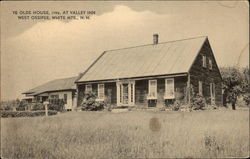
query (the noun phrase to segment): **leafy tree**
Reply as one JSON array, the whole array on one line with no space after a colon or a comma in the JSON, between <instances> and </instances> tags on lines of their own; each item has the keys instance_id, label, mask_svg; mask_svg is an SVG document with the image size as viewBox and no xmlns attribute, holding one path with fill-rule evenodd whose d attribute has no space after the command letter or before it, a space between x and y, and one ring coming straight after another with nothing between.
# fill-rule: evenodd
<instances>
[{"instance_id":1,"label":"leafy tree","mask_svg":"<svg viewBox=\"0 0 250 159\"><path fill-rule=\"evenodd\" d=\"M15 108L19 111L24 111L28 109L28 105L27 101L23 100L21 101L20 102L17 108Z\"/></svg>"},{"instance_id":2,"label":"leafy tree","mask_svg":"<svg viewBox=\"0 0 250 159\"><path fill-rule=\"evenodd\" d=\"M223 67L222 69L221 67L221 72L223 80L223 84L224 94L226 95L227 103L231 103L232 105L232 109L234 110L236 109L235 106L237 99L240 95L243 95L247 93L248 91L248 86L249 78L247 74L249 73L249 69L248 68L240 69L236 67Z\"/></svg>"}]
</instances>

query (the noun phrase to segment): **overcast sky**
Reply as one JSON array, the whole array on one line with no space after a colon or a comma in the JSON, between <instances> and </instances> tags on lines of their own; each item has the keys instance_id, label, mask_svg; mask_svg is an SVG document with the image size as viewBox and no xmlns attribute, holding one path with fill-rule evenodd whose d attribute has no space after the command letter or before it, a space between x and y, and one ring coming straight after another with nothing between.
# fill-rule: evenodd
<instances>
[{"instance_id":1,"label":"overcast sky","mask_svg":"<svg viewBox=\"0 0 250 159\"><path fill-rule=\"evenodd\" d=\"M128 2L60 2L55 1L51 2L13 2L1 2L1 96L2 100L11 99L21 97L21 93L43 83L54 79L75 76L84 71L102 52L106 50L152 43L152 34L158 33L160 42L199 36L207 35L219 66L247 66L249 57L249 11L248 2L240 1L242 2L210 2L206 1L202 2L197 1L189 2L160 1ZM36 10L62 11L67 10L93 10L97 13L89 20L75 20L69 21L51 20L45 21L17 20L16 16L11 13L15 10L17 11Z\"/></svg>"}]
</instances>

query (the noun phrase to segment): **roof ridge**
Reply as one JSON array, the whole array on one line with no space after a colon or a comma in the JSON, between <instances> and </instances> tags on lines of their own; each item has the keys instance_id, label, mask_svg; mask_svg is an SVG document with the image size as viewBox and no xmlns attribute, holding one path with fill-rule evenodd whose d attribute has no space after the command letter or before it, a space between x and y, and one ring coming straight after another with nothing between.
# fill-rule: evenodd
<instances>
[{"instance_id":1,"label":"roof ridge","mask_svg":"<svg viewBox=\"0 0 250 159\"><path fill-rule=\"evenodd\" d=\"M64 80L74 78L79 77L77 76L71 76L73 77L60 78L58 78L50 81L60 80Z\"/></svg>"},{"instance_id":2,"label":"roof ridge","mask_svg":"<svg viewBox=\"0 0 250 159\"><path fill-rule=\"evenodd\" d=\"M157 43L159 44L170 43L171 42L182 41L187 40L196 39L204 37L209 37L204 35L202 36L193 37L182 39L174 40L163 42ZM140 47L152 45L156 45L158 44L154 44L150 43L152 44L146 44L134 46L122 48L116 49L106 50L105 52L115 51L119 50L128 49Z\"/></svg>"}]
</instances>

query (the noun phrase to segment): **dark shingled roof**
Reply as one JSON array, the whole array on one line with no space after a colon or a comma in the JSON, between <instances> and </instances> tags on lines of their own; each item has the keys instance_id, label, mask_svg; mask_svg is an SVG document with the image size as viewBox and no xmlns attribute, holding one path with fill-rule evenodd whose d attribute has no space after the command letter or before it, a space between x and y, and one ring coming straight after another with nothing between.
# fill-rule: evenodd
<instances>
[{"instance_id":1,"label":"dark shingled roof","mask_svg":"<svg viewBox=\"0 0 250 159\"><path fill-rule=\"evenodd\" d=\"M182 73L188 72L200 50L202 46L207 38L206 36L201 36L203 37L198 37L166 42L156 44L152 44L127 48L114 50L106 51L90 66L84 74L77 82L94 81L102 80L117 79L139 77L162 75Z\"/></svg>"},{"instance_id":2,"label":"dark shingled roof","mask_svg":"<svg viewBox=\"0 0 250 159\"><path fill-rule=\"evenodd\" d=\"M73 77L60 79L53 80L39 86L25 92L22 94L35 95L40 94L46 92L56 91L67 90L72 90L76 89L75 83L73 83L77 80L78 76L77 77Z\"/></svg>"}]
</instances>

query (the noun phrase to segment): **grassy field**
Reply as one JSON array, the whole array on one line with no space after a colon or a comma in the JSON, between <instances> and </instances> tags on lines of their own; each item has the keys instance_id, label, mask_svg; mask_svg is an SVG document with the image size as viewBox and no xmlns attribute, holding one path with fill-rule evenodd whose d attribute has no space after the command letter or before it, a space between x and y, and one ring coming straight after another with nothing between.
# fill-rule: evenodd
<instances>
[{"instance_id":1,"label":"grassy field","mask_svg":"<svg viewBox=\"0 0 250 159\"><path fill-rule=\"evenodd\" d=\"M1 154L3 158L11 158L15 159L20 158L36 158L40 159L49 158L128 158L167 158L184 157L188 158L213 157L245 157L249 156L249 109L245 110L238 110L234 111L230 110L201 111L195 112L164 112L134 111L118 113L102 112L74 112L64 113L54 116L47 117L17 118L1 119Z\"/></svg>"}]
</instances>

